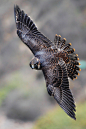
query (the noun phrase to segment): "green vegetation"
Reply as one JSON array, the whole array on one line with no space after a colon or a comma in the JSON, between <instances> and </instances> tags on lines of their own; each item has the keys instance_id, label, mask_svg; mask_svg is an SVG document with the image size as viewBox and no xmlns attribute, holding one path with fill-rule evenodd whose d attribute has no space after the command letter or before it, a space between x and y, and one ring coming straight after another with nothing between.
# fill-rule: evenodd
<instances>
[{"instance_id":1,"label":"green vegetation","mask_svg":"<svg viewBox=\"0 0 86 129\"><path fill-rule=\"evenodd\" d=\"M86 102L84 103L78 104L77 107L76 121L68 117L64 111L59 107L55 109L54 110L49 112L46 116L39 118L36 122L35 127L34 125L33 129L86 129Z\"/></svg>"},{"instance_id":2,"label":"green vegetation","mask_svg":"<svg viewBox=\"0 0 86 129\"><path fill-rule=\"evenodd\" d=\"M7 85L9 86L6 86L2 88L0 88L0 105L1 105L3 100L7 97L8 93L15 88L15 87L11 85Z\"/></svg>"},{"instance_id":3,"label":"green vegetation","mask_svg":"<svg viewBox=\"0 0 86 129\"><path fill-rule=\"evenodd\" d=\"M3 101L4 99L5 101L5 99L11 91L17 88L22 88L24 86L25 82L24 83L21 75L21 74L18 73L20 72L15 72L11 75L10 79L8 76L7 82L6 82L3 84L1 84L0 89L0 107ZM27 92L25 92L24 96L26 97L27 96Z\"/></svg>"},{"instance_id":4,"label":"green vegetation","mask_svg":"<svg viewBox=\"0 0 86 129\"><path fill-rule=\"evenodd\" d=\"M2 86L0 88L0 106L2 103L2 101L6 98L10 91L14 90L17 86L18 88L20 84L19 77L20 76L16 74L16 73L9 79L10 80L6 82L8 83L2 84Z\"/></svg>"}]
</instances>

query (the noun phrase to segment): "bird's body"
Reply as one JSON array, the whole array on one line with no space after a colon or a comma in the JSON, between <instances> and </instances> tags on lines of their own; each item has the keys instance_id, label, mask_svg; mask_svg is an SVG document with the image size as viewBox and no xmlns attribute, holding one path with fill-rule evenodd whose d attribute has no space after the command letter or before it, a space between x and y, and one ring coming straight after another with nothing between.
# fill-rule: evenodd
<instances>
[{"instance_id":1,"label":"bird's body","mask_svg":"<svg viewBox=\"0 0 86 129\"><path fill-rule=\"evenodd\" d=\"M64 37L62 40L61 36L56 34L54 40L54 42L51 41L45 36L40 32L39 32L37 28L31 19L24 12L23 10L22 12L18 6L15 6L14 9L15 20L17 29L17 33L19 37L30 49L34 55L35 57L31 60L30 65L31 68L33 69L42 70L45 78L47 90L50 96L53 96L60 106L68 115L74 119L76 119L75 116L75 106L73 96L69 88L69 82L68 77L70 77L72 79L76 78L76 75L79 75L77 71L81 69L76 65L79 65L77 54L74 53L75 49L73 48L71 48L71 43L66 44L66 40Z\"/></svg>"}]
</instances>

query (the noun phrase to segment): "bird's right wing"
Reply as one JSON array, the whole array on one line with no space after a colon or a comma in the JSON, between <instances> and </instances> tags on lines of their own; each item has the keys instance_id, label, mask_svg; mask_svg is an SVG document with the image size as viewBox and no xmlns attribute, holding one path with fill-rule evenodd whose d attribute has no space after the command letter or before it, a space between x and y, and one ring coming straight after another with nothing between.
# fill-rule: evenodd
<instances>
[{"instance_id":1,"label":"bird's right wing","mask_svg":"<svg viewBox=\"0 0 86 129\"><path fill-rule=\"evenodd\" d=\"M62 60L64 59L59 59L57 64L53 66L51 62L51 66L50 68L48 65L46 69L45 67L43 71L45 77L47 88L47 90L50 96L53 96L54 98L60 106L68 115L74 119L76 119L75 116L75 105L74 101L73 96L69 88L69 84L67 72L67 68L66 63ZM48 66L49 67L49 68L48 70Z\"/></svg>"},{"instance_id":2,"label":"bird's right wing","mask_svg":"<svg viewBox=\"0 0 86 129\"><path fill-rule=\"evenodd\" d=\"M14 6L14 13L17 30L17 33L19 37L30 49L33 53L33 54L37 54L35 53L43 49L50 47L54 45L54 43L53 43L46 37L40 32L37 30L37 28L33 22L30 18L30 17L27 16L27 14L25 14L23 10L21 11L19 7L17 6L18 5Z\"/></svg>"},{"instance_id":3,"label":"bird's right wing","mask_svg":"<svg viewBox=\"0 0 86 129\"><path fill-rule=\"evenodd\" d=\"M76 112L75 107L73 96L69 88L65 89L61 87L54 87L53 91L54 89L54 94L53 95L55 99L63 110L68 114L71 118L76 119L75 114L75 110Z\"/></svg>"}]
</instances>

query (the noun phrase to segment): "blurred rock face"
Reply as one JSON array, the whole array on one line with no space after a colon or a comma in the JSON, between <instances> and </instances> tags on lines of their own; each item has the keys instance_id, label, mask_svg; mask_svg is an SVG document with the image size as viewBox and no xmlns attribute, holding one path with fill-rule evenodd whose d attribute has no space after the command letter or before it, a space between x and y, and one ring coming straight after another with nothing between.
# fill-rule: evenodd
<instances>
[{"instance_id":1,"label":"blurred rock face","mask_svg":"<svg viewBox=\"0 0 86 129\"><path fill-rule=\"evenodd\" d=\"M3 106L6 112L7 116L11 118L32 120L36 119L36 118L50 107L53 107L50 105L54 105L55 102L52 102L52 101L48 95L44 95L47 94L46 89L44 90L45 86L44 79L41 72L32 71L29 67L29 63L32 57L32 54L28 48L21 42L16 33L15 21L14 18L13 9L14 5L18 4L20 7L22 9L32 18L34 22L37 26L39 30L43 33L50 39L53 41L56 33L61 36L67 38L67 42L71 42L73 47L76 49L76 53L78 53L80 59L86 59L86 21L86 0L81 0L83 1L77 0L45 0L47 1L39 0L24 0L26 1L21 0L17 1L15 0L11 2L11 0L7 1L7 0L4 1L0 1L0 54L0 87L3 88L7 86L11 83L11 88L13 85L12 80L14 80L14 74L19 77L20 73L22 77L19 78L20 83L15 83L15 87L22 89L22 91L30 91L36 88L36 92L39 90L37 94L33 93L35 94L35 98L31 95L25 99L24 98L22 93L21 96L19 90L14 91L10 90L10 92L6 92L8 97L4 99ZM72 83L71 82L72 91L74 92L74 96L76 97L78 101L81 100L85 98L82 94L86 85L85 83L86 75L85 77L86 73L85 70L83 75L83 70L78 80ZM76 91L79 91L82 97L78 97L78 92ZM35 104L35 102L36 96L38 100ZM41 102L42 100L43 104L42 106ZM40 83L40 90L39 89L39 85ZM22 82L21 80L23 80L23 84ZM42 97L41 95L40 93L42 93ZM15 82L17 82L16 79ZM78 86L76 85L79 84ZM37 95L39 96L38 98Z\"/></svg>"}]
</instances>

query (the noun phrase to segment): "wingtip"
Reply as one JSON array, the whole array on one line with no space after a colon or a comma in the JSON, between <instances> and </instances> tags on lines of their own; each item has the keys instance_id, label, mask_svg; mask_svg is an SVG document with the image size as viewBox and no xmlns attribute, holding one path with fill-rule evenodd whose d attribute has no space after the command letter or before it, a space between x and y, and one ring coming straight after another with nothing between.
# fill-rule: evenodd
<instances>
[{"instance_id":1,"label":"wingtip","mask_svg":"<svg viewBox=\"0 0 86 129\"><path fill-rule=\"evenodd\" d=\"M76 116L72 117L76 122L76 117L74 117Z\"/></svg>"},{"instance_id":2,"label":"wingtip","mask_svg":"<svg viewBox=\"0 0 86 129\"><path fill-rule=\"evenodd\" d=\"M15 23L17 19L16 18L17 16L21 11L18 5L14 5L14 13Z\"/></svg>"},{"instance_id":3,"label":"wingtip","mask_svg":"<svg viewBox=\"0 0 86 129\"><path fill-rule=\"evenodd\" d=\"M15 13L18 7L18 5L14 5L14 11Z\"/></svg>"},{"instance_id":4,"label":"wingtip","mask_svg":"<svg viewBox=\"0 0 86 129\"><path fill-rule=\"evenodd\" d=\"M19 10L20 9L18 5L14 5L14 8L15 10Z\"/></svg>"},{"instance_id":5,"label":"wingtip","mask_svg":"<svg viewBox=\"0 0 86 129\"><path fill-rule=\"evenodd\" d=\"M14 16L16 22L16 6L14 4Z\"/></svg>"},{"instance_id":6,"label":"wingtip","mask_svg":"<svg viewBox=\"0 0 86 129\"><path fill-rule=\"evenodd\" d=\"M69 115L68 113L68 117L69 117L76 121L76 116L74 111L73 113L75 114Z\"/></svg>"},{"instance_id":7,"label":"wingtip","mask_svg":"<svg viewBox=\"0 0 86 129\"><path fill-rule=\"evenodd\" d=\"M20 9L18 5L14 5L14 10L15 14L16 12L20 12Z\"/></svg>"},{"instance_id":8,"label":"wingtip","mask_svg":"<svg viewBox=\"0 0 86 129\"><path fill-rule=\"evenodd\" d=\"M16 23L16 19L17 7L19 6L15 5L14 6L14 15L15 21Z\"/></svg>"},{"instance_id":9,"label":"wingtip","mask_svg":"<svg viewBox=\"0 0 86 129\"><path fill-rule=\"evenodd\" d=\"M75 122L76 121L76 117L74 117Z\"/></svg>"},{"instance_id":10,"label":"wingtip","mask_svg":"<svg viewBox=\"0 0 86 129\"><path fill-rule=\"evenodd\" d=\"M76 116L75 112L77 111L73 111L71 115L69 114L68 114L70 118L71 118L75 120L76 120Z\"/></svg>"}]
</instances>

